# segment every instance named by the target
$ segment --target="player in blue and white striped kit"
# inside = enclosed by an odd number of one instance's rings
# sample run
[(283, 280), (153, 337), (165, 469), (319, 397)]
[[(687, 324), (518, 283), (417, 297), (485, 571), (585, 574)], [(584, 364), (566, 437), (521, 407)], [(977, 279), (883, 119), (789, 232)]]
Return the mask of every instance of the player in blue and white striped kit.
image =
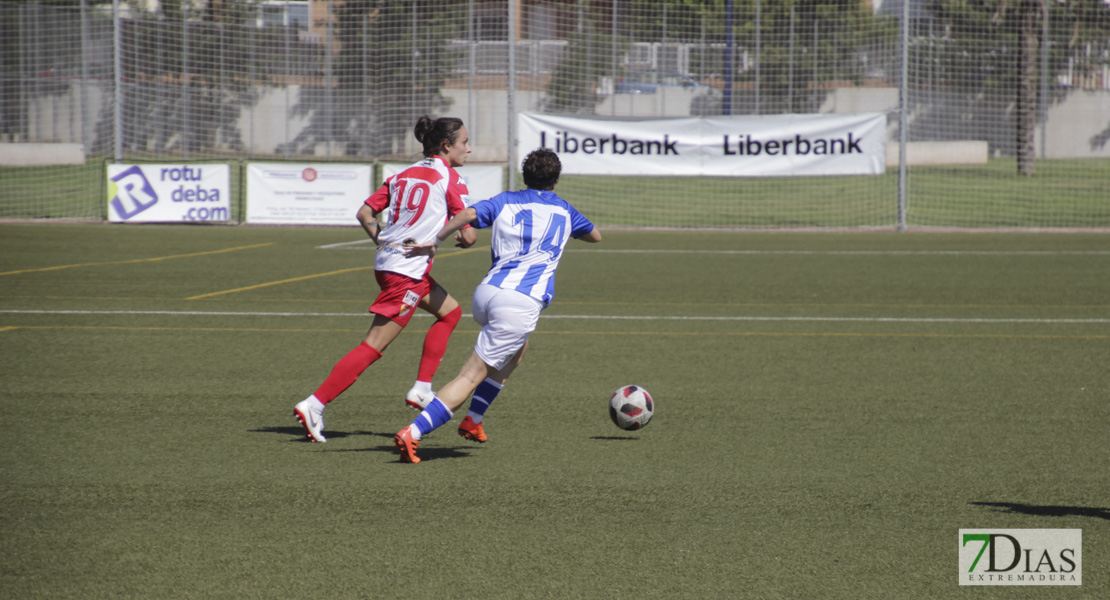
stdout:
[(435, 243), (411, 247), (410, 254), (434, 254), (438, 244), (468, 224), (478, 229), (491, 227), (492, 266), (474, 293), (472, 309), (475, 320), (482, 326), (473, 353), (454, 380), (444, 386), (413, 423), (396, 434), (394, 440), (404, 462), (419, 463), (416, 448), (422, 436), (451, 420), (454, 411), (474, 392), (470, 412), (459, 427), (459, 433), (470, 440), (484, 442), (487, 438), (480, 423), (485, 410), (520, 362), (541, 313), (553, 299), (555, 274), (564, 248), (571, 237), (588, 242), (600, 242), (601, 235), (591, 222), (553, 191), (561, 172), (561, 162), (551, 150), (539, 149), (530, 153), (523, 162), (523, 178), (528, 189), (500, 194), (488, 200), (477, 202), (455, 216), (437, 234)]

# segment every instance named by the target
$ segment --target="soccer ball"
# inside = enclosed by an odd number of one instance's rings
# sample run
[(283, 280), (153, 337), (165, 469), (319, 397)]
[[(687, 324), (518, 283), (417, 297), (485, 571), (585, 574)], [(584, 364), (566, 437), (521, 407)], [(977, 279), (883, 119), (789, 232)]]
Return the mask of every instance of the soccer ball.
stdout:
[(616, 390), (612, 395), (609, 401), (609, 415), (616, 426), (624, 430), (637, 430), (647, 426), (653, 416), (654, 404), (652, 397), (644, 388), (634, 385), (626, 385)]

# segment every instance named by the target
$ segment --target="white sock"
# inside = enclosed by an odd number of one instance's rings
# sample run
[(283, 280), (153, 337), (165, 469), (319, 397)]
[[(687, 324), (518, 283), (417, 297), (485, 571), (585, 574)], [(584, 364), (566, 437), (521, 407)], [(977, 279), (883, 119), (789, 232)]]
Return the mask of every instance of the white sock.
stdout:
[(416, 381), (412, 389), (418, 393), (423, 394), (432, 393), (432, 382)]
[(470, 417), (475, 424), (481, 424), (484, 415), (476, 413), (472, 411), (468, 411), (467, 417)]
[(409, 428), (412, 438), (416, 441), (420, 441), (422, 438), (422, 434), (415, 424), (410, 424)]

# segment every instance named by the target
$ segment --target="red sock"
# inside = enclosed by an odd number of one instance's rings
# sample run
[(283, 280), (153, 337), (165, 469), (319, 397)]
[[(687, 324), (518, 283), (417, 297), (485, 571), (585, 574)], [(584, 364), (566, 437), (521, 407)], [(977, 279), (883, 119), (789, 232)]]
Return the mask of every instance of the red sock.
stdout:
[(316, 391), (315, 395), (320, 402), (326, 404), (333, 400), (354, 383), (362, 372), (382, 356), (380, 352), (364, 343), (362, 343), (346, 355), (335, 365), (327, 378)]
[(462, 313), (460, 306), (455, 309), (442, 318), (438, 319), (429, 329), (425, 337), (421, 359), (417, 377), (418, 381), (431, 382), (446, 351), (449, 338), (459, 321)]

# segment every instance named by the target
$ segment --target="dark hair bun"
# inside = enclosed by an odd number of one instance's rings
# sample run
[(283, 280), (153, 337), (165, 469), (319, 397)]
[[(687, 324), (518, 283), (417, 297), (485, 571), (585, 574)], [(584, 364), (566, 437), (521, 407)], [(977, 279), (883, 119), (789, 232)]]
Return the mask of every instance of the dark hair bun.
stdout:
[(423, 115), (419, 119), (414, 129), (415, 138), (419, 141), (423, 143), (428, 134), (435, 128), (435, 121), (427, 115)]
[(456, 142), (459, 130), (463, 127), (463, 120), (453, 117), (443, 117), (436, 119), (425, 115), (420, 117), (414, 129), (414, 136), (423, 146), (423, 155), (428, 156), (433, 156), (443, 151), (445, 143), (449, 145)]

